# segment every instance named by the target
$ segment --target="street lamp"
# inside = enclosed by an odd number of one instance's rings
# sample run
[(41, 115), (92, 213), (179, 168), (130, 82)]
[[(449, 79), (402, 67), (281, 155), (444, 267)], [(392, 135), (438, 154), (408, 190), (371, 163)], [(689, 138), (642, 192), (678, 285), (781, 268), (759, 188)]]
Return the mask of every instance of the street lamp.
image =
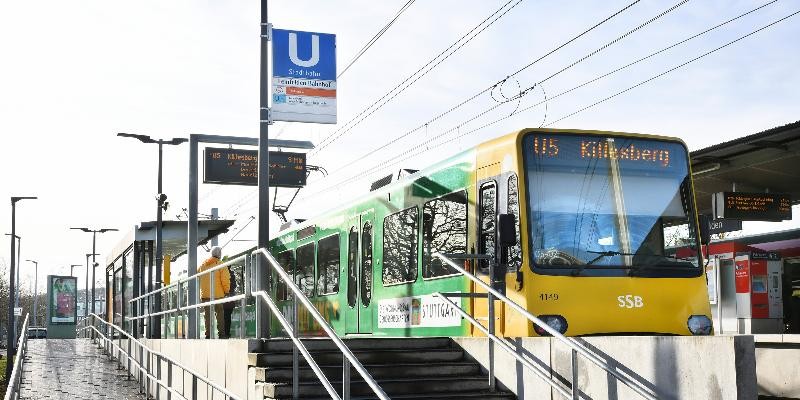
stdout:
[(70, 266), (70, 276), (72, 277), (73, 275), (74, 267), (82, 266), (79, 264), (73, 264), (71, 265)]
[[(162, 214), (166, 207), (166, 202), (167, 196), (163, 193), (162, 182), (163, 145), (178, 145), (189, 140), (185, 138), (175, 138), (168, 140), (160, 139), (156, 140), (147, 135), (123, 133), (117, 133), (117, 136), (134, 138), (144, 143), (153, 143), (158, 144), (158, 154), (157, 201), (156, 241), (156, 290), (161, 289), (162, 277), (163, 250), (162, 235)], [(156, 306), (156, 312), (160, 312), (160, 294), (156, 294), (155, 304)], [(156, 317), (153, 326), (160, 326), (160, 318)], [(158, 334), (156, 334), (156, 338), (160, 337), (160, 329)]]
[[(88, 305), (89, 293), (89, 257), (98, 255), (94, 253), (88, 253), (84, 256), (86, 256), (86, 265), (85, 288), (85, 306), (84, 317), (88, 317), (89, 313)], [(95, 311), (93, 307), (92, 313)], [(94, 302), (92, 306), (94, 307)]]
[(96, 233), (103, 233), (113, 231), (119, 231), (114, 228), (104, 228), (93, 230), (86, 227), (72, 227), (69, 229), (76, 230), (80, 230), (89, 233), (93, 233), (92, 259), (93, 264), (92, 273), (92, 294), (91, 292), (93, 309), (95, 304), (95, 284), (96, 280), (95, 275), (95, 270), (96, 264), (95, 260), (96, 252)]
[[(8, 316), (7, 347), (7, 359), (5, 375), (7, 383), (10, 378), (12, 373), (13, 363), (11, 362), (14, 351), (14, 344), (13, 340), (16, 334), (16, 330), (14, 320), (14, 301), (9, 301), (8, 310)], [(11, 251), (11, 256), (9, 295), (14, 297), (15, 291), (15, 278), (16, 259), (14, 251), (16, 237), (15, 222), (15, 208), (16, 202), (26, 199), (37, 199), (37, 197), (28, 196), (16, 197), (11, 196), (12, 214)]]
[[(17, 268), (16, 275), (16, 288), (14, 306), (19, 308), (19, 295), (20, 279), (19, 281), (20, 268)], [(21, 245), (21, 236), (17, 235), (13, 235), (17, 240), (17, 260), (21, 259), (21, 249), (20, 251)], [(6, 233), (5, 236), (11, 236), (11, 233)]]
[(35, 264), (35, 269), (34, 298), (34, 322), (33, 326), (38, 326), (38, 261), (28, 259), (26, 260)]

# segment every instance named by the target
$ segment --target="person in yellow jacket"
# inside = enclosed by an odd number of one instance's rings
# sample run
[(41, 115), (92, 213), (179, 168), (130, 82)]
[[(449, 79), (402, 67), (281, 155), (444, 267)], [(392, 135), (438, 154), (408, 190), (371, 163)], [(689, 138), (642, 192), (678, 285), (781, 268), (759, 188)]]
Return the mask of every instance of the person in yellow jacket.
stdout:
[[(222, 268), (210, 273), (200, 276), (200, 293), (202, 302), (207, 302), (212, 299), (211, 284), (213, 274), (213, 299), (218, 300), (224, 298), (230, 291), (230, 276), (228, 268)], [(211, 329), (211, 317), (210, 312), (213, 308), (214, 317), (216, 321), (218, 338), (226, 338), (227, 334), (224, 319), (224, 309), (223, 304), (217, 304), (205, 308), (205, 338), (209, 340)], [(221, 264), (221, 247), (217, 246), (211, 248), (211, 257), (204, 261), (202, 265), (198, 268), (198, 273), (208, 270), (220, 264)]]

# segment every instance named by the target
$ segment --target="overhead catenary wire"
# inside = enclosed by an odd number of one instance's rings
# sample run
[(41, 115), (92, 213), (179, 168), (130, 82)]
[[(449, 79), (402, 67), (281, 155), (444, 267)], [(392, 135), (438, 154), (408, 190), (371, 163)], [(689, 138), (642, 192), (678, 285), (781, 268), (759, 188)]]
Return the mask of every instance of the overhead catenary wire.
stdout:
[[(302, 201), (364, 177), (364, 173), (370, 171), (374, 172), (397, 164), (409, 158), (418, 156), (428, 151), (498, 123), (511, 117), (530, 110), (546, 102), (554, 99), (627, 68), (633, 65), (720, 27), (777, 1), (774, 0), (738, 16), (674, 44), (666, 47), (610, 72), (599, 76), (549, 98), (548, 100), (531, 105), (492, 121), (477, 128), (466, 131), (434, 146), (426, 146), (434, 140), (454, 131), (458, 131), (458, 128), (468, 122), (462, 122), (455, 127), (447, 130), (432, 138), (411, 148), (397, 156), (366, 169), (346, 179), (339, 181), (333, 185), (302, 197), (298, 201)], [(545, 125), (549, 126), (580, 113), (668, 74), (742, 40), (798, 14), (799, 10), (771, 23), (696, 57), (649, 78), (625, 89), (561, 117)], [(467, 120), (472, 121), (498, 107), (496, 105)], [(422, 148), (427, 147), (417, 153), (411, 154), (414, 150)]]
[(352, 118), (321, 141), (319, 145), (308, 154), (315, 154), (321, 151), (365, 120), (434, 69), (444, 61), (453, 55), (514, 8), (524, 0), (509, 0), (488, 17), (475, 26), (444, 50), (413, 73), (404, 79), (376, 101), (366, 107)]
[(341, 72), (337, 75), (337, 79), (341, 78), (341, 77), (360, 57), (364, 55), (369, 48), (373, 46), (380, 38), (415, 1), (416, 0), (408, 0), (403, 6), (387, 24), (363, 46)]
[[(414, 133), (419, 131), (475, 99), (485, 93), (492, 90), (506, 81), (566, 46), (631, 7), (640, 0), (631, 3), (565, 42), (503, 79), (477, 93), (453, 107), (429, 120), (381, 145), (366, 152), (361, 156), (335, 169), (332, 173), (340, 171), (352, 165)], [(641, 24), (595, 50), (530, 87), (520, 91), (514, 96), (501, 101), (496, 99), (501, 104), (518, 99), (546, 81), (572, 68), (624, 39), (639, 30), (668, 14), (689, 1), (690, 0), (682, 0)]]

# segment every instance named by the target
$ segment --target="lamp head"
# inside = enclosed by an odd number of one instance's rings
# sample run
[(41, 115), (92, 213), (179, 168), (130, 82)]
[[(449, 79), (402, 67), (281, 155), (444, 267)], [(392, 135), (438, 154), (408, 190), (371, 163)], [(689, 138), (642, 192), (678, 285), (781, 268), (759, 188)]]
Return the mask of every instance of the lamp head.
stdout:
[(144, 143), (154, 143), (157, 142), (150, 137), (150, 136), (138, 134), (121, 133), (117, 133), (117, 136), (124, 137), (129, 137), (137, 139)]

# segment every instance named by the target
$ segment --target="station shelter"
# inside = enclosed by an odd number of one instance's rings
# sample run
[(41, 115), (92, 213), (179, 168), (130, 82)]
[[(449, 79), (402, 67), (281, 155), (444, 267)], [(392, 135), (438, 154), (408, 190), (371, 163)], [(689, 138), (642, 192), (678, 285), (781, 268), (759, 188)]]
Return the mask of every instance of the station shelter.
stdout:
[[(162, 279), (156, 276), (156, 221), (144, 222), (130, 230), (108, 255), (106, 262), (106, 312), (107, 320), (119, 326), (123, 326), (126, 331), (141, 335), (148, 331), (148, 322), (146, 318), (140, 323), (131, 323), (125, 320), (126, 316), (138, 314), (157, 306), (146, 301), (139, 303), (141, 310), (133, 310), (129, 300), (156, 289), (158, 281), (168, 285), (170, 275), (168, 259), (174, 261), (186, 253), (187, 243), (187, 221), (162, 221), (162, 233), (163, 255), (165, 260)], [(198, 220), (198, 246), (206, 245), (211, 239), (227, 231), (234, 224), (233, 220)], [(153, 329), (147, 336), (152, 337), (161, 329)], [(160, 322), (154, 321), (151, 327), (160, 326)]]
[(800, 279), (800, 229), (743, 237), (711, 243), (704, 251), (707, 255), (706, 272), (713, 317), (716, 333), (760, 334), (765, 333), (800, 333), (800, 306), (792, 295), (792, 282)]
[[(748, 196), (763, 194), (763, 198), (770, 200), (781, 198), (781, 203), (788, 199), (792, 207), (800, 204), (800, 121), (691, 152), (693, 180), (698, 214), (708, 216), (712, 233), (722, 234), (704, 248), (709, 295), (716, 333), (800, 333), (800, 297), (793, 296), (792, 281), (800, 280), (800, 229), (778, 231), (766, 234), (753, 235), (742, 229), (742, 221), (755, 221), (800, 220), (800, 215), (791, 215), (791, 207), (783, 207), (784, 215), (777, 219), (773, 209), (750, 210), (744, 218), (731, 218), (720, 211), (720, 193)], [(731, 239), (727, 232), (740, 231), (741, 236)]]

